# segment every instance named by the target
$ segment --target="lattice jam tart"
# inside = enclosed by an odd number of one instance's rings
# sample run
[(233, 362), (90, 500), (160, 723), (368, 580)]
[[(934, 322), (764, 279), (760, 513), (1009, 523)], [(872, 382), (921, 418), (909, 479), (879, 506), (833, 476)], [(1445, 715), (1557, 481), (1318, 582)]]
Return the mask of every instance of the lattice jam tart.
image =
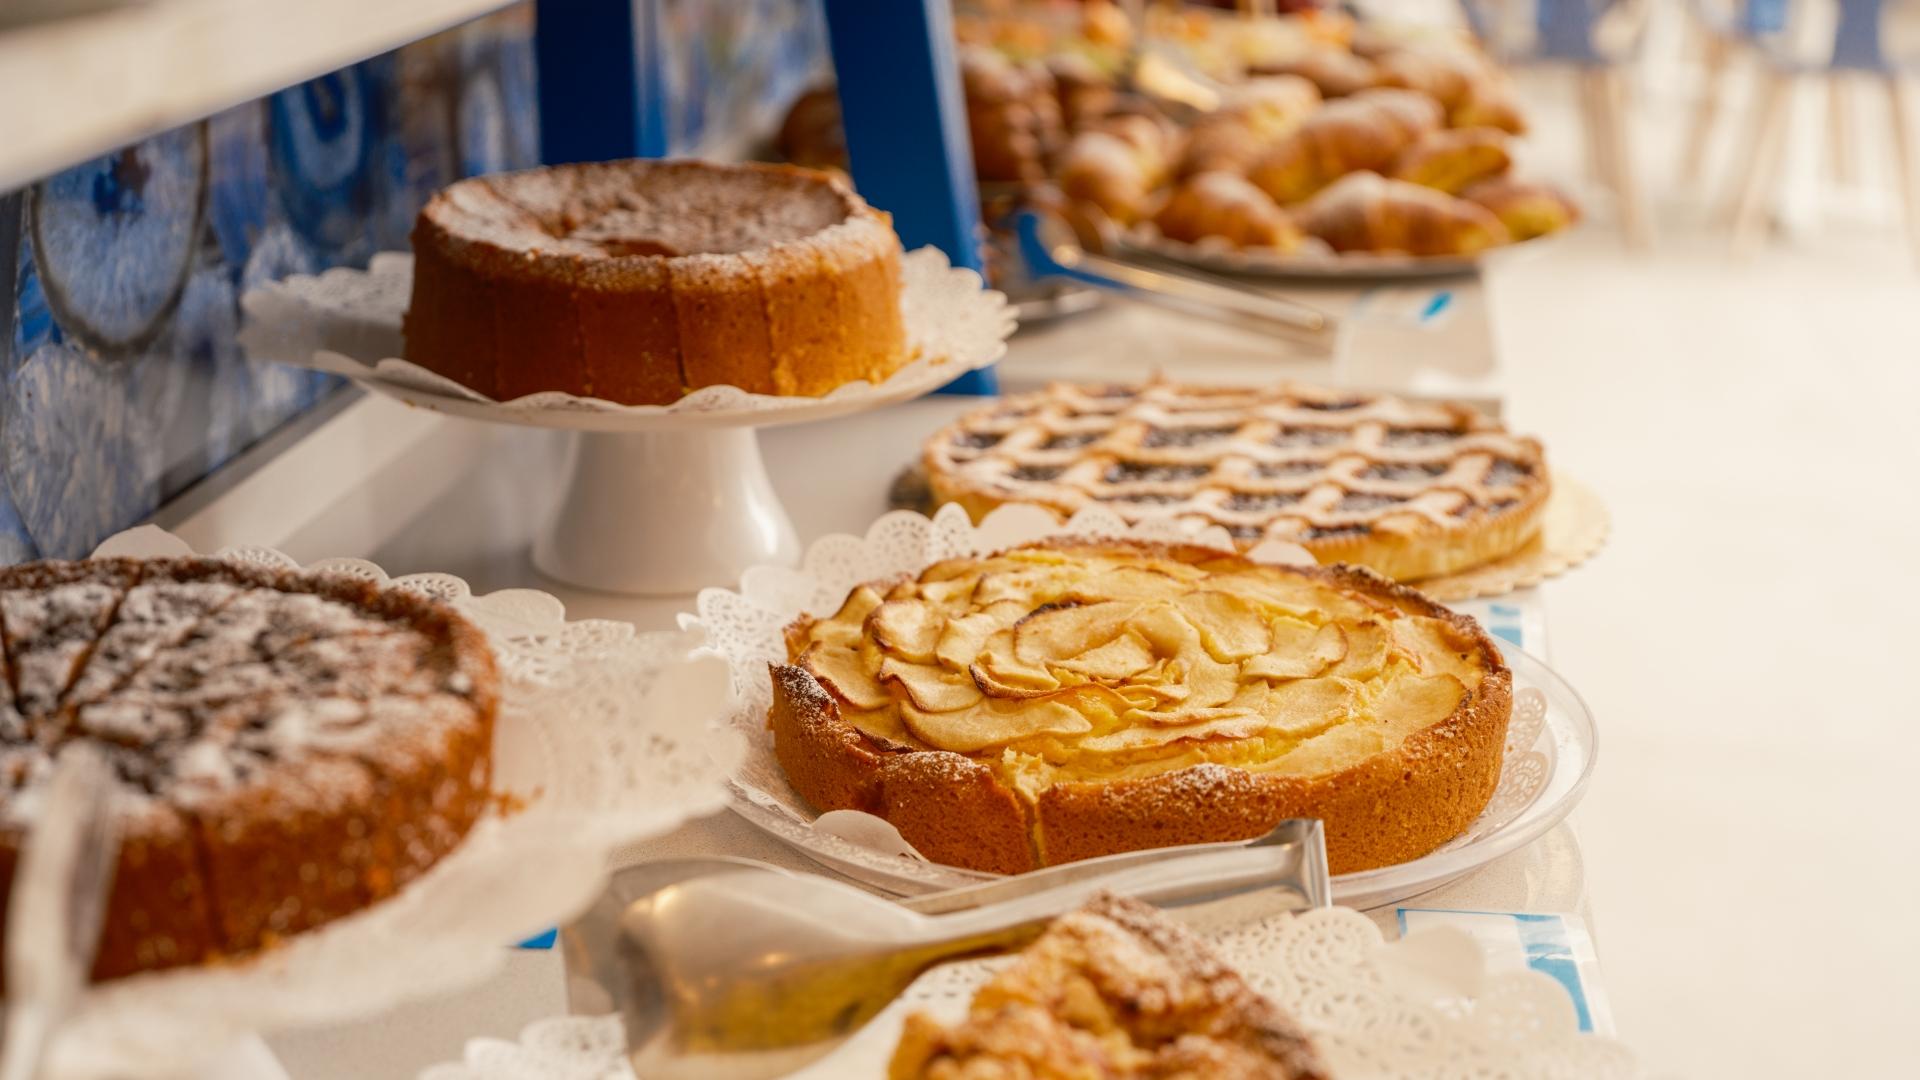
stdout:
[(442, 602), (346, 577), (285, 572), (207, 558), (34, 563), (0, 570), (0, 643), (4, 643), (5, 679), (0, 681), (0, 906), (9, 894), (21, 845), (34, 823), (39, 792), (64, 745), (87, 741), (102, 750), (114, 767), (122, 846), (92, 977), (99, 980), (241, 954), (362, 909), (420, 875), (459, 844), (488, 803), (498, 675), (483, 634)]
[(770, 719), (776, 755), (797, 792), (819, 810), (858, 809), (884, 817), (928, 859), (963, 867), (1007, 873), (1134, 849), (1252, 838), (1290, 817), (1322, 818), (1333, 872), (1361, 870), (1415, 859), (1462, 833), (1484, 808), (1496, 785), (1511, 706), (1511, 676), (1493, 643), (1475, 622), (1361, 568), (1268, 566), (1213, 549), (1117, 541), (1056, 541), (934, 564), (917, 576), (859, 585), (829, 617), (801, 619), (787, 630), (788, 664), (774, 666)]
[(889, 1067), (888, 1080), (1081, 1080), (1133, 1078), (1140, 1080), (1323, 1080), (1328, 1075), (1312, 1042), (1292, 1018), (1259, 993), (1196, 936), (1139, 901), (1103, 894), (1081, 909), (1061, 917), (975, 995), (964, 1018), (946, 1025), (926, 1013), (910, 1014)]
[(959, 503), (976, 521), (1002, 503), (1036, 503), (1066, 516), (1088, 504), (1108, 507), (1128, 522), (1167, 514), (1225, 526), (1243, 552), (1270, 538), (1299, 543), (1322, 561), (1364, 565), (1397, 580), (1415, 580), (1462, 570), (1507, 556), (1537, 536), (1551, 484), (1539, 442), (1507, 433), (1497, 422), (1464, 405), (1284, 384), (1262, 388), (1205, 388), (1158, 381), (1142, 385), (1054, 385), (968, 414), (928, 439), (922, 456), (935, 503)]

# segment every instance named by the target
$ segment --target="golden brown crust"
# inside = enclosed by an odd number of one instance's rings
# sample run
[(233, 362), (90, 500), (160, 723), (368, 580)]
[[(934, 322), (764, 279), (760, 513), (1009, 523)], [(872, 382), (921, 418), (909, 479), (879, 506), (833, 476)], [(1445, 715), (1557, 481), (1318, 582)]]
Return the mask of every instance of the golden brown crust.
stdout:
[[(1474, 620), (1430, 601), (1416, 590), (1355, 566), (1323, 566), (1288, 570), (1359, 594), (1387, 607), (1441, 621), (1473, 647), (1484, 675), (1444, 720), (1411, 734), (1400, 743), (1338, 771), (1308, 776), (1270, 774), (1212, 763), (1128, 780), (1059, 782), (1042, 791), (1032, 809), (992, 769), (965, 755), (882, 743), (843, 719), (839, 702), (802, 666), (773, 666), (771, 718), (776, 755), (797, 791), (818, 810), (856, 809), (888, 819), (920, 851), (936, 862), (1006, 873), (1143, 848), (1255, 838), (1289, 817), (1314, 817), (1325, 823), (1331, 869), (1342, 874), (1416, 859), (1463, 832), (1484, 808), (1498, 780), (1511, 705), (1511, 674), (1494, 642)], [(1116, 550), (1222, 568), (1246, 567), (1245, 559), (1209, 548), (1138, 541), (1057, 539), (1026, 546), (1066, 551)]]
[(899, 245), (886, 215), (871, 208), (837, 176), (789, 166), (631, 161), (562, 166), (460, 181), (430, 199), (415, 227), (413, 293), (405, 324), (408, 359), (500, 401), (550, 390), (630, 404), (667, 404), (704, 385), (734, 385), (758, 394), (819, 395), (854, 379), (884, 379), (909, 359), (900, 305)]

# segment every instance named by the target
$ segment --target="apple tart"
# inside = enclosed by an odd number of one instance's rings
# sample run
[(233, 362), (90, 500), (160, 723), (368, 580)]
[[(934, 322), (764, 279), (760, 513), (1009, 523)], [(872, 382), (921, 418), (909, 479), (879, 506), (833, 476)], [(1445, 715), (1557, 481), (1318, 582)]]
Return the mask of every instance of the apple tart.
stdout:
[(1496, 785), (1511, 706), (1511, 677), (1492, 641), (1475, 622), (1362, 568), (1269, 566), (1215, 549), (1118, 541), (1048, 541), (992, 555), (942, 561), (913, 576), (862, 584), (830, 616), (801, 619), (787, 629), (788, 663), (773, 666), (770, 719), (776, 755), (796, 791), (819, 810), (855, 809), (879, 815), (928, 858), (951, 865), (1008, 873), (1134, 849), (1252, 838), (1291, 816), (1322, 819), (1334, 873), (1362, 870), (1415, 859), (1462, 833), (1484, 808)]
[(922, 457), (934, 501), (960, 504), (977, 521), (1005, 502), (1041, 505), (1064, 517), (1087, 505), (1103, 505), (1128, 522), (1167, 515), (1225, 527), (1242, 551), (1271, 539), (1300, 544), (1320, 561), (1361, 564), (1400, 581), (1460, 572), (1512, 554), (1538, 536), (1551, 486), (1542, 447), (1464, 404), (1408, 400), (1387, 395), (1286, 384), (1247, 388), (1196, 386), (1158, 380), (1141, 385), (1086, 386), (1060, 383), (967, 414), (927, 439)]

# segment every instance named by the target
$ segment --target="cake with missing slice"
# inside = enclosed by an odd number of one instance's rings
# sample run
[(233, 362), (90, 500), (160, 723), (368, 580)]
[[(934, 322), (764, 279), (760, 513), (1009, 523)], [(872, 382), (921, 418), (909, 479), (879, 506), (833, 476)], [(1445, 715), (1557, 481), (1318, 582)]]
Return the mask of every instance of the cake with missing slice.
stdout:
[(285, 937), (359, 911), (419, 876), (456, 848), (488, 805), (498, 679), (484, 634), (442, 601), (352, 578), (284, 571), (209, 558), (35, 563), (0, 570), (0, 644), (4, 644), (5, 678), (0, 680), (0, 905), (4, 905), (57, 755), (72, 742), (90, 743), (109, 759), (121, 847), (92, 975), (98, 980), (247, 954)]

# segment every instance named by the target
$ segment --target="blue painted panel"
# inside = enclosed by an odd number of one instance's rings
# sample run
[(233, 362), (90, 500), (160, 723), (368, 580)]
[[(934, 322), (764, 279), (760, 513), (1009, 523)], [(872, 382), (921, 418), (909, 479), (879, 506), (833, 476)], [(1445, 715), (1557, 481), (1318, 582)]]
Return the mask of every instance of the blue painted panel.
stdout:
[[(955, 265), (981, 270), (978, 197), (947, 0), (898, 0), (880, 5), (855, 0), (826, 0), (825, 6), (851, 166), (856, 185), (869, 202), (892, 213), (896, 230), (908, 250), (930, 244), (944, 250)], [(946, 392), (989, 394), (997, 391), (995, 373), (989, 369), (962, 376)]]
[(249, 361), (236, 345), (241, 292), (262, 281), (364, 260), (377, 250), (404, 248), (418, 208), (432, 191), (467, 172), (532, 165), (536, 149), (531, 8), (523, 6), (84, 162), (0, 199), (0, 561), (78, 556), (155, 508), (336, 387), (336, 381), (306, 370)]

